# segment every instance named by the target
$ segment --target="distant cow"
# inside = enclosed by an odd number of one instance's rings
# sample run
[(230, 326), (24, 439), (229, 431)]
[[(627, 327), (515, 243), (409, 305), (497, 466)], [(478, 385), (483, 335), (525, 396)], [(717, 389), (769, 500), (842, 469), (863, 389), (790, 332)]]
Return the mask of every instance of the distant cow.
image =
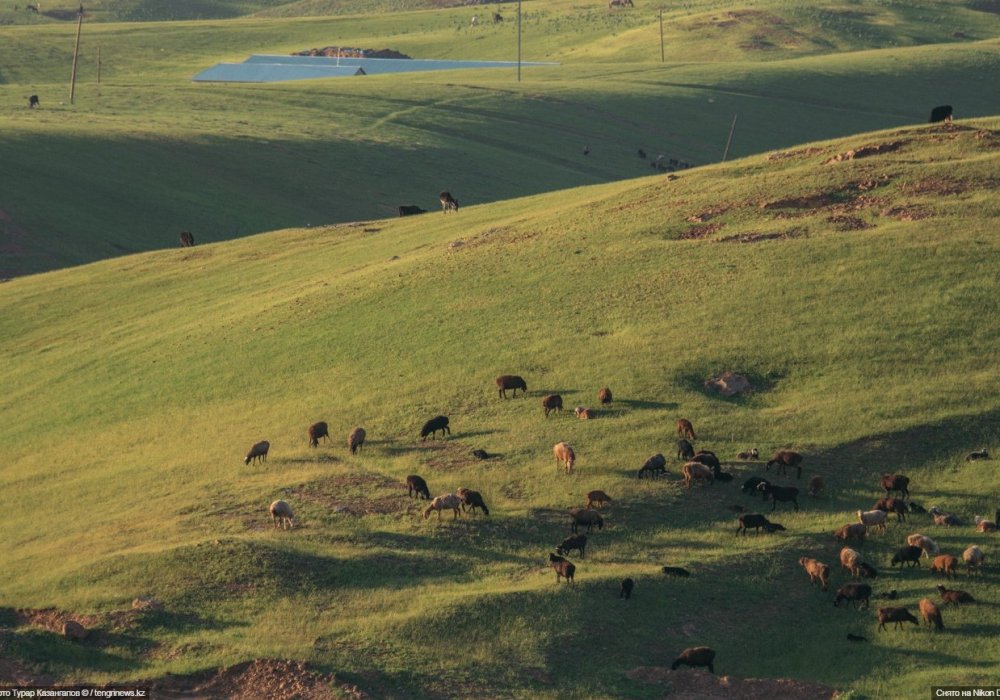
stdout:
[(192, 233), (188, 231), (182, 231), (179, 236), (180, 243), (181, 247), (192, 247), (196, 244)]
[(953, 117), (953, 107), (950, 105), (942, 105), (933, 108), (929, 119), (929, 123), (934, 123), (943, 121), (947, 122), (951, 122)]
[(401, 217), (426, 213), (427, 210), (425, 210), (418, 206), (414, 205), (401, 205), (397, 207), (398, 211), (398, 215)]
[(39, 107), (39, 99), (37, 95), (31, 95), (28, 99), (28, 104), (29, 108), (35, 108)]
[(448, 191), (444, 191), (439, 194), (439, 200), (442, 205), (443, 212), (446, 213), (450, 210), (458, 212), (459, 206), (459, 202)]

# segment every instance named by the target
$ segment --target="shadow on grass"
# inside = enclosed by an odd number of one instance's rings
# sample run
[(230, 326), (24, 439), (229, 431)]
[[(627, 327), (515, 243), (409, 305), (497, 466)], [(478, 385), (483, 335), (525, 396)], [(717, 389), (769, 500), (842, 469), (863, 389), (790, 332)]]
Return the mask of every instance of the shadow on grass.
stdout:
[(140, 661), (120, 653), (107, 651), (103, 647), (111, 646), (117, 649), (125, 648), (130, 652), (139, 653), (152, 647), (154, 642), (143, 638), (94, 630), (88, 638), (81, 642), (71, 641), (54, 632), (38, 629), (26, 629), (7, 635), (4, 647), (5, 655), (35, 663), (42, 662), (45, 672), (61, 675), (77, 674), (83, 669), (95, 672), (118, 673), (133, 671), (143, 666)]
[(669, 410), (674, 410), (679, 408), (679, 404), (674, 402), (664, 402), (643, 400), (615, 399), (612, 406), (622, 405), (635, 410), (654, 410), (658, 409)]

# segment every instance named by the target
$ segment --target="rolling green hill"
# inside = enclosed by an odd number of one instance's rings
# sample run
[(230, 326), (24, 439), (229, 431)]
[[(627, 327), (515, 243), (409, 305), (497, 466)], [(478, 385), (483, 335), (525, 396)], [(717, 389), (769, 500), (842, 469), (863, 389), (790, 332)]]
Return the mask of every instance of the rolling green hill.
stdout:
[[(933, 684), (991, 683), (998, 657), (995, 536), (975, 532), (970, 519), (996, 509), (995, 463), (963, 461), (969, 449), (998, 444), (996, 230), (1000, 121), (995, 118), (854, 135), (691, 170), (471, 206), (454, 213), (291, 229), (188, 249), (143, 253), (0, 284), (1, 489), (8, 496), (0, 533), (0, 655), (9, 676), (95, 682), (165, 678), (263, 658), (303, 660), (374, 697), (656, 697), (697, 674), (675, 674), (666, 687), (625, 676), (635, 667), (666, 666), (682, 648), (703, 644), (715, 647), (720, 675), (808, 680), (870, 698), (917, 698)], [(890, 553), (914, 530), (929, 534), (950, 554), (979, 543), (991, 564), (983, 577), (950, 581), (982, 602), (965, 608), (944, 607), (945, 630), (876, 631), (873, 612), (834, 608), (796, 563), (801, 555), (836, 564), (839, 546), (830, 533), (876, 500), (883, 471), (908, 474), (914, 499), (961, 515), (961, 527), (940, 528), (921, 515), (870, 538), (862, 554), (880, 570), (875, 593), (896, 589), (910, 611), (941, 582), (927, 571), (889, 568)], [(786, 533), (736, 539), (730, 504), (769, 507), (740, 494), (738, 485), (764, 465), (730, 463), (736, 482), (682, 489), (674, 456), (674, 420), (691, 418), (703, 447), (730, 461), (742, 449), (792, 447), (806, 454), (804, 479), (824, 475), (826, 493), (773, 515)], [(545, 556), (569, 531), (566, 511), (597, 487), (615, 498), (578, 567), (575, 586), (557, 585)], [(424, 520), (401, 484), (410, 473), (423, 474), (435, 495), (464, 486), (483, 492), (491, 516)], [(588, 422), (565, 411), (545, 419), (538, 399), (556, 391), (571, 406), (591, 405), (605, 384), (616, 400)], [(703, 388), (704, 379), (726, 370), (744, 372), (757, 388), (749, 397), (722, 399)], [(301, 523), (292, 531), (274, 531), (265, 510), (276, 497), (292, 503)], [(90, 641), (73, 645), (52, 632), (67, 614), (96, 629)], [(525, 376), (529, 397), (499, 400), (492, 379), (503, 372)], [(668, 480), (637, 480), (636, 469), (656, 451), (668, 455)], [(438, 413), (451, 416), (448, 440), (419, 441), (421, 423)], [(557, 471), (550, 450), (561, 439), (576, 447), (574, 474)], [(334, 441), (311, 450), (304, 431), (315, 420), (329, 421)], [(244, 450), (261, 438), (272, 442), (267, 465), (243, 466)], [(354, 457), (343, 442), (356, 424), (368, 429), (369, 443)], [(162, 601), (162, 612), (126, 612), (140, 594)], [(638, 581), (632, 601), (618, 600), (618, 581), (628, 575)], [(663, 578), (664, 564), (688, 567), (690, 579)], [(499, 455), (483, 463), (470, 456), (473, 448)], [(847, 632), (869, 638), (862, 646), (845, 640)], [(848, 580), (834, 565), (834, 588)]]
[[(516, 32), (513, 23), (470, 25), (470, 17), (484, 9), (467, 7), (330, 17), (262, 17), (224, 21), (136, 23), (85, 23), (75, 104), (69, 106), (67, 82), (73, 46), (73, 24), (56, 22), (5, 28), (0, 48), (0, 127), (4, 134), (4, 164), (0, 177), (0, 277), (12, 277), (139, 251), (175, 246), (179, 230), (192, 230), (199, 241), (218, 241), (288, 226), (321, 225), (389, 216), (400, 203), (434, 207), (438, 191), (449, 188), (465, 204), (495, 201), (565, 188), (644, 176), (657, 156), (697, 165), (720, 161), (733, 115), (739, 115), (732, 157), (760, 153), (798, 143), (925, 121), (932, 105), (952, 102), (960, 118), (997, 113), (993, 76), (1000, 70), (1000, 17), (962, 3), (834, 3), (824, 7), (786, 1), (733, 10), (702, 1), (665, 13), (665, 62), (660, 62), (657, 16), (651, 7), (619, 12), (561, 0), (525, 3), (524, 57), (559, 62), (560, 67), (526, 69), (519, 84), (512, 71), (467, 71), (251, 86), (192, 84), (190, 77), (219, 61), (241, 60), (253, 52), (284, 53), (333, 44), (397, 49), (416, 57), (512, 59)], [(24, 107), (29, 94), (41, 96), (41, 110)], [(102, 82), (96, 85), (97, 48), (101, 48)]]

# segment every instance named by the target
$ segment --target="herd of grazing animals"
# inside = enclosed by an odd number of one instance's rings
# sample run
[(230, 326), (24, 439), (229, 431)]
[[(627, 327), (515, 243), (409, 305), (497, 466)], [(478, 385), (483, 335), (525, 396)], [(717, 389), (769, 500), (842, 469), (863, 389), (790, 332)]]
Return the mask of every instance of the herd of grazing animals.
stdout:
[[(930, 514), (936, 525), (960, 525), (960, 519), (937, 508), (926, 510), (913, 501), (908, 504), (910, 479), (902, 474), (882, 474), (880, 485), (886, 494), (869, 510), (856, 510), (858, 522), (846, 524), (833, 533), (837, 539), (863, 546), (870, 531), (886, 534), (889, 514), (893, 514), (897, 525), (906, 521), (907, 514)], [(614, 500), (601, 489), (586, 493), (586, 507), (569, 508), (571, 533), (549, 555), (549, 563), (556, 573), (558, 582), (575, 583), (576, 565), (565, 557), (575, 550), (584, 559), (590, 533), (604, 528), (604, 518), (598, 510)], [(906, 538), (906, 545), (896, 550), (889, 566), (920, 568), (920, 558), (935, 555), (929, 571), (952, 578), (957, 575), (960, 562), (964, 562), (967, 575), (982, 574), (986, 556), (981, 547), (972, 544), (962, 552), (962, 557), (941, 553), (936, 541), (915, 532)], [(676, 423), (678, 459), (686, 460), (681, 468), (684, 484), (689, 490), (695, 482), (728, 483), (735, 477), (721, 470), (722, 462), (709, 450), (694, 451), (692, 441), (697, 439), (691, 421), (681, 418)], [(440, 523), (442, 511), (451, 510), (455, 521), (464, 513), (472, 515), (479, 509), (485, 517), (490, 512), (480, 492), (464, 488), (432, 498), (426, 481), (416, 474), (405, 479), (408, 495), (430, 501), (422, 512), (424, 520), (436, 511)], [(860, 553), (847, 545), (840, 550), (840, 569), (853, 579), (837, 589), (833, 603), (835, 607), (848, 600), (856, 608), (867, 609), (873, 593), (872, 585), (857, 580), (878, 578), (877, 568), (862, 559)], [(772, 513), (779, 502), (789, 502), (798, 511), (798, 488), (776, 485), (759, 476), (752, 476), (743, 483), (740, 491), (752, 498), (759, 494), (764, 501), (772, 500)], [(728, 506), (738, 517), (737, 535), (784, 532), (786, 528), (761, 514), (746, 512), (745, 506)], [(715, 651), (707, 646), (686, 648), (671, 666), (705, 667), (714, 674)], [(790, 449), (780, 449), (764, 464), (765, 472), (775, 465), (778, 475), (785, 475), (789, 466), (796, 469), (796, 478), (801, 479), (804, 455)], [(831, 567), (814, 557), (802, 555), (798, 560), (812, 583), (827, 591), (831, 581)], [(886, 630), (886, 623), (893, 622), (898, 630), (906, 622), (919, 623), (905, 607), (881, 607), (877, 612), (878, 631)], [(275, 528), (293, 529), (296, 519), (289, 503), (276, 499), (268, 508)], [(527, 395), (527, 382), (518, 375), (500, 375), (495, 381), (499, 398), (516, 397), (518, 390)], [(451, 434), (448, 416), (439, 415), (426, 422), (419, 433), (422, 440)], [(919, 600), (919, 610), (925, 624), (939, 631), (945, 628), (940, 610), (929, 598)], [(553, 446), (553, 458), (571, 475), (577, 457), (570, 444), (560, 441)], [(636, 476), (666, 476), (666, 459), (659, 452), (648, 459)], [(943, 602), (959, 605), (976, 602), (968, 592), (936, 586)], [(265, 440), (255, 443), (245, 456), (244, 464), (265, 463), (271, 443)], [(309, 447), (319, 447), (319, 440), (329, 440), (328, 423), (318, 422), (308, 427)], [(358, 426), (350, 432), (347, 443), (350, 452), (355, 455), (365, 442), (366, 431)], [(545, 417), (562, 407), (562, 397), (553, 393), (542, 398)], [(631, 577), (620, 580), (619, 599), (630, 600), (636, 582)], [(815, 475), (809, 481), (809, 496), (819, 497), (825, 486), (823, 476)], [(983, 533), (996, 532), (996, 523), (975, 515), (976, 531)], [(691, 572), (681, 567), (663, 566), (664, 575), (689, 577)], [(597, 392), (600, 405), (612, 403), (612, 391), (606, 386)], [(760, 452), (756, 448), (738, 453), (737, 460), (757, 460)], [(989, 457), (985, 448), (965, 456), (968, 461)], [(590, 409), (576, 408), (577, 417), (589, 417)], [(895, 590), (882, 596), (895, 600), (898, 596)], [(848, 634), (851, 641), (865, 641), (864, 637)], [(444, 210), (451, 208), (442, 192)], [(587, 534), (578, 531), (583, 525)]]

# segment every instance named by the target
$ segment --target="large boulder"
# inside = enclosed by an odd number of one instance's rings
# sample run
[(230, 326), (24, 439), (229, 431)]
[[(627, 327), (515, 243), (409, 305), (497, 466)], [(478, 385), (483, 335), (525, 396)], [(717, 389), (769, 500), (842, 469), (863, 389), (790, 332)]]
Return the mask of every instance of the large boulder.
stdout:
[(716, 391), (726, 397), (751, 393), (753, 391), (753, 387), (748, 378), (743, 375), (734, 372), (728, 371), (709, 379), (705, 383), (706, 388)]

